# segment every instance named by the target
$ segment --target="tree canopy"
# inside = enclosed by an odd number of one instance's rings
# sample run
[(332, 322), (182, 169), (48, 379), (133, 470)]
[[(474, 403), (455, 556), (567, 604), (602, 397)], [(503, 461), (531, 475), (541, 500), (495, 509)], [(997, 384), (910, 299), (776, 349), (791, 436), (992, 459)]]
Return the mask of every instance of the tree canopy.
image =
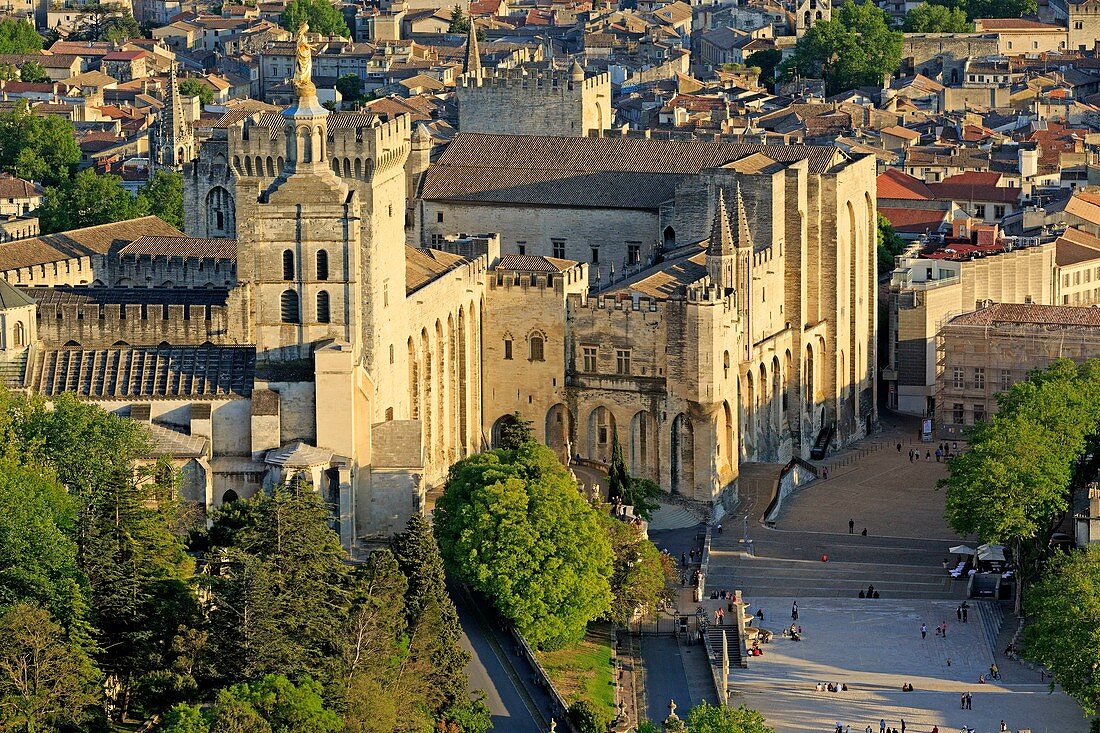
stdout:
[(879, 275), (893, 271), (895, 262), (895, 256), (905, 251), (906, 244), (896, 232), (889, 220), (881, 214), (877, 215), (877, 254)]
[(28, 61), (19, 66), (19, 76), (21, 81), (33, 83), (50, 83), (52, 80), (42, 64), (36, 61)]
[(500, 430), (500, 447), (506, 449), (515, 449), (535, 440), (531, 421), (524, 420), (521, 414), (517, 411), (502, 419)]
[(1100, 664), (1100, 640), (1097, 636), (1097, 629), (1100, 624), (1100, 546), (1089, 545), (1083, 549), (1060, 555), (1053, 560), (1043, 578), (1031, 587), (1025, 598), (1025, 609), (1029, 622), (1024, 628), (1023, 654), (1028, 659), (1048, 667), (1059, 685), (1080, 703), (1086, 714), (1093, 715), (1100, 709), (1100, 678), (1095, 673)]
[(56, 185), (68, 179), (72, 168), (80, 161), (81, 153), (76, 141), (72, 122), (59, 116), (33, 114), (26, 103), (19, 103), (10, 111), (0, 113), (0, 168), (16, 176), (48, 185)]
[(30, 54), (40, 51), (43, 45), (42, 38), (37, 32), (34, 26), (28, 20), (9, 18), (0, 19), (0, 54)]
[(155, 215), (175, 227), (182, 230), (184, 225), (183, 198), (183, 184), (182, 173), (158, 170), (150, 180), (139, 190), (136, 207), (137, 211)]
[(350, 37), (350, 31), (339, 8), (329, 0), (291, 0), (286, 5), (282, 18), (281, 23), (284, 28), (292, 32), (296, 32), (303, 22), (308, 22), (310, 32), (317, 33), (328, 36)]
[(660, 487), (651, 480), (631, 477), (627, 468), (621, 445), (618, 439), (617, 428), (612, 428), (612, 451), (608, 471), (608, 500), (618, 499), (625, 505), (634, 507), (634, 514), (648, 521), (659, 505), (656, 500), (661, 494)]
[(776, 71), (782, 60), (782, 51), (775, 49), (764, 49), (750, 54), (745, 60), (746, 66), (760, 68), (759, 80), (768, 90), (774, 90)]
[(1100, 361), (1088, 361), (1079, 367), (1069, 360), (1060, 359), (998, 396), (999, 410), (991, 419), (971, 427), (968, 450), (949, 462), (949, 476), (939, 484), (946, 489), (946, 516), (950, 525), (961, 534), (975, 533), (984, 541), (1007, 543), (1017, 540), (1038, 540), (1043, 546), (1069, 506), (1079, 461), (1088, 454), (1100, 424), (1100, 403), (1093, 397), (1100, 389)]
[(843, 5), (835, 9), (831, 20), (817, 22), (797, 41), (794, 54), (781, 66), (787, 76), (797, 75), (824, 79), (827, 93), (833, 94), (863, 86), (881, 87), (884, 78), (895, 73), (901, 64), (902, 34), (891, 29), (882, 10), (871, 2), (856, 3), (847, 0)]
[(687, 718), (687, 725), (691, 733), (775, 733), (773, 729), (767, 726), (764, 717), (757, 711), (741, 706), (736, 708), (725, 706), (711, 706), (705, 701), (692, 708)]
[(282, 675), (268, 675), (259, 680), (234, 685), (218, 692), (213, 706), (204, 709), (196, 705), (180, 705), (170, 710), (159, 730), (163, 733), (221, 733), (225, 731), (234, 731), (262, 733), (337, 733), (345, 729), (340, 716), (325, 707), (322, 686), (310, 678), (304, 678), (297, 685)]
[(640, 528), (618, 520), (605, 514), (603, 520), (607, 528), (614, 557), (613, 572), (610, 581), (612, 600), (607, 616), (609, 620), (624, 625), (630, 622), (640, 613), (644, 616), (652, 616), (660, 602), (671, 597), (666, 585), (676, 578), (675, 566), (671, 557), (660, 552), (653, 543), (643, 536)]
[(921, 3), (906, 13), (903, 27), (905, 32), (914, 33), (968, 33), (973, 32), (973, 24), (968, 20), (966, 12), (960, 7), (950, 7), (926, 3)]
[(608, 612), (611, 600), (612, 553), (609, 540), (596, 510), (588, 505), (578, 491), (576, 483), (549, 448), (530, 442), (517, 448), (492, 450), (460, 461), (451, 468), (447, 484), (435, 510), (435, 532), (449, 572), (489, 598), (501, 614), (514, 622), (531, 644), (546, 649), (559, 648), (582, 639), (588, 622)]
[(184, 96), (189, 97), (198, 97), (202, 105), (212, 104), (214, 97), (213, 89), (209, 85), (204, 83), (198, 79), (191, 77), (180, 80), (178, 85), (179, 93)]
[(941, 5), (951, 9), (958, 9), (964, 12), (967, 19), (971, 21), (980, 18), (1015, 18), (1033, 15), (1037, 12), (1037, 0), (927, 0), (932, 5)]
[(120, 177), (110, 174), (98, 174), (90, 168), (82, 171), (71, 179), (54, 186), (47, 187), (39, 214), (41, 228), (44, 233), (49, 233), (131, 219), (146, 214), (143, 202), (122, 187)]

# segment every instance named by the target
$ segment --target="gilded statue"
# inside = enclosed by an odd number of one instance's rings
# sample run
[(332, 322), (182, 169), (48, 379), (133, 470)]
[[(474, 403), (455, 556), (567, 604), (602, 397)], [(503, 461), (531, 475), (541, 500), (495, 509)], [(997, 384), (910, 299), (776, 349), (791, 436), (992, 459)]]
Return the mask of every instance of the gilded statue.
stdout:
[(308, 42), (307, 35), (309, 27), (307, 22), (303, 22), (299, 27), (295, 35), (296, 50), (295, 55), (295, 69), (293, 84), (300, 94), (311, 91), (315, 89), (311, 79), (312, 71), (312, 56), (313, 46)]

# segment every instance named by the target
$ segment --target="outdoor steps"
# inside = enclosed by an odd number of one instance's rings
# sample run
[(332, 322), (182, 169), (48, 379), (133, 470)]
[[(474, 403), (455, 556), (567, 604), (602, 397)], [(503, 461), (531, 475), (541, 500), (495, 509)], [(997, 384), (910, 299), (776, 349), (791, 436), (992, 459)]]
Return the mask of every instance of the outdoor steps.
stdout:
[(787, 596), (818, 597), (856, 597), (859, 591), (872, 583), (884, 598), (935, 599), (962, 598), (965, 594), (966, 582), (953, 580), (940, 568), (924, 566), (885, 565), (873, 563), (805, 561), (744, 557), (735, 565), (712, 564), (706, 580), (708, 590), (742, 590), (747, 598)]
[(658, 509), (654, 512), (649, 524), (649, 531), (656, 531), (692, 528), (699, 525), (701, 520), (692, 512), (681, 505), (661, 503)]
[(727, 646), (731, 669), (747, 666), (742, 654), (741, 644), (735, 626), (725, 625), (709, 625), (706, 632), (708, 644), (715, 657), (714, 663), (719, 669), (721, 665), (722, 643), (722, 635), (723, 631), (727, 632)]

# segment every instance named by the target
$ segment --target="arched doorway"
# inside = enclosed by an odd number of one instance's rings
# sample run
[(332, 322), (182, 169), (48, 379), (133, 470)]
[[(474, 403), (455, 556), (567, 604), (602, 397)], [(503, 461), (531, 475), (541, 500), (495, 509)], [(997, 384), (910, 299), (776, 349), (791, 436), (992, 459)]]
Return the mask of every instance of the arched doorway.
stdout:
[(496, 449), (502, 447), (502, 440), (507, 429), (516, 424), (516, 418), (511, 413), (500, 417), (493, 423), (490, 434), (491, 448)]
[(545, 424), (545, 436), (546, 444), (561, 458), (568, 458), (573, 449), (572, 441), (571, 416), (567, 407), (560, 403), (552, 406), (547, 412)]
[(690, 495), (694, 494), (695, 479), (694, 470), (694, 432), (690, 417), (682, 413), (674, 418), (671, 430), (671, 451), (672, 455), (671, 472), (671, 488), (674, 493), (680, 493)]
[(612, 436), (615, 432), (615, 420), (613, 414), (605, 407), (601, 406), (596, 408), (590, 413), (588, 421), (588, 455), (590, 459), (606, 463), (610, 461), (612, 441)]
[(238, 501), (239, 497), (235, 490), (229, 489), (223, 493), (222, 498), (222, 503), (223, 505)]

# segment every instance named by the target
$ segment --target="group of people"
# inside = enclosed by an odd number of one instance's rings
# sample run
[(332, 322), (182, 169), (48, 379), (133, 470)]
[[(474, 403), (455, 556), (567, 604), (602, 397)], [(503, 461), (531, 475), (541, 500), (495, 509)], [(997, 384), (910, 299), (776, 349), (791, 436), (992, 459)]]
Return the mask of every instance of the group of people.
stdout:
[(968, 618), (969, 604), (965, 601), (957, 607), (957, 618), (960, 622), (964, 623), (968, 623)]
[(874, 588), (873, 584), (869, 584), (869, 585), (866, 591), (861, 589), (858, 593), (858, 598), (869, 598), (878, 599), (880, 596), (879, 592)]
[(820, 682), (816, 684), (816, 691), (821, 692), (847, 692), (848, 690), (846, 683), (834, 682)]
[[(936, 462), (945, 461), (958, 455), (958, 447), (957, 442), (942, 442), (935, 448), (934, 452), (930, 449), (925, 449), (924, 461), (931, 462), (934, 455)], [(919, 448), (911, 448), (908, 453), (908, 457), (911, 463), (918, 462), (921, 460), (921, 452)], [(896, 446), (899, 455), (902, 451), (902, 444), (899, 441)]]
[(793, 623), (788, 627), (784, 628), (783, 635), (785, 638), (789, 638), (794, 641), (801, 641), (802, 631), (802, 626)]

